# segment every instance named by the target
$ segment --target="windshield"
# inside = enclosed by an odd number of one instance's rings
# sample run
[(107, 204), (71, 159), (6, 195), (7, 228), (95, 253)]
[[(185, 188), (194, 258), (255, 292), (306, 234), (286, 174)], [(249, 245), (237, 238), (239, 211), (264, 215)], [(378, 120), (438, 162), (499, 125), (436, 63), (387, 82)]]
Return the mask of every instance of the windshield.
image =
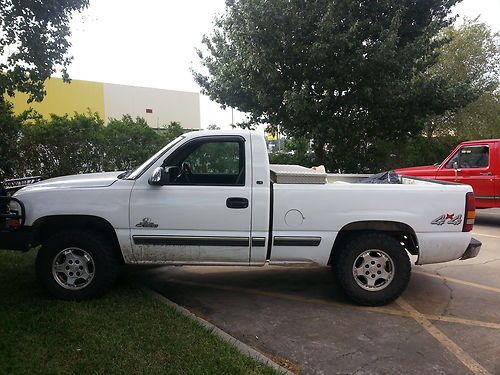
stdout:
[(183, 139), (184, 139), (184, 136), (180, 136), (175, 139), (169, 143), (163, 148), (142, 164), (133, 170), (125, 176), (122, 178), (130, 179), (134, 179), (141, 175), (143, 171), (150, 167), (150, 165), (154, 163), (160, 156), (166, 152)]

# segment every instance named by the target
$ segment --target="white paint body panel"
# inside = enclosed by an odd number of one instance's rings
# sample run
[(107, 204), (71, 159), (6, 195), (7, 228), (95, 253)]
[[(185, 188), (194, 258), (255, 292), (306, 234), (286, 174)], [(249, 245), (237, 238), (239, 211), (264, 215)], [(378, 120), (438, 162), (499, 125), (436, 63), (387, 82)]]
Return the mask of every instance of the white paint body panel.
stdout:
[[(34, 225), (37, 219), (54, 215), (88, 215), (103, 218), (115, 228), (126, 263), (214, 264), (262, 265), (266, 262), (269, 238), (271, 195), (269, 167), (265, 143), (262, 135), (248, 131), (207, 131), (188, 133), (180, 142), (160, 156), (133, 180), (118, 180), (118, 172), (64, 177), (45, 181), (20, 190), (16, 195), (26, 206), (27, 217), (26, 225)], [(312, 245), (272, 245), (270, 262), (277, 264), (312, 263), (327, 265), (337, 234), (348, 224), (363, 221), (388, 221), (406, 224), (415, 232), (419, 247), (418, 264), (450, 261), (461, 257), (471, 240), (471, 234), (462, 232), (462, 225), (431, 225), (432, 221), (443, 214), (464, 215), (466, 193), (473, 191), (468, 185), (444, 185), (426, 181), (408, 180), (404, 184), (394, 185), (352, 183), (306, 184), (273, 184), (273, 238), (320, 238), (319, 242)], [(195, 137), (236, 135), (245, 138), (245, 186), (152, 186), (147, 183), (155, 167), (161, 166), (164, 160), (179, 147)], [(173, 245), (167, 246), (134, 244), (134, 236), (158, 236), (236, 238), (249, 238), (248, 245), (234, 246)], [(227, 197), (245, 197), (249, 202), (247, 209), (227, 209), (226, 202)], [(136, 227), (144, 218), (150, 218), (158, 227)], [(252, 245), (252, 239), (259, 239), (259, 244)]]
[[(244, 197), (250, 200), (250, 189), (243, 187), (187, 186), (168, 186), (154, 187), (147, 185), (133, 188), (130, 207), (131, 227), (131, 236), (145, 236), (149, 235), (170, 236), (184, 236), (202, 237), (206, 236), (227, 237), (250, 237), (250, 208), (241, 210), (226, 208), (226, 198), (230, 196)], [(234, 247), (222, 246), (159, 246), (137, 245), (132, 244), (137, 257), (145, 261), (177, 262), (239, 262), (249, 264), (249, 246)], [(157, 228), (143, 228), (134, 226), (146, 217), (153, 218), (154, 222), (159, 224)]]
[[(251, 177), (246, 175), (245, 186), (185, 186), (181, 185), (151, 186), (148, 182), (151, 173), (146, 172), (136, 180), (131, 196), (130, 207), (131, 233), (132, 237), (153, 235), (162, 236), (201, 237), (244, 237), (249, 238), (251, 225)], [(154, 262), (178, 264), (219, 263), (233, 264), (238, 263), (249, 265), (250, 246), (178, 246), (136, 245), (132, 239), (132, 247), (137, 258), (144, 262)], [(230, 197), (241, 197), (249, 200), (250, 206), (245, 209), (230, 209), (226, 207), (226, 199)], [(241, 135), (245, 138), (245, 170), (251, 170), (251, 151), (250, 132)], [(135, 226), (144, 218), (152, 218), (154, 222), (159, 224), (157, 228), (141, 228)], [(153, 170), (157, 167), (161, 166), (164, 160), (178, 148), (174, 148), (159, 158), (148, 170)], [(198, 132), (187, 136), (177, 147), (180, 147), (194, 138), (194, 134), (200, 136), (204, 133)]]
[[(386, 221), (406, 224), (414, 230), (419, 244), (420, 256), (418, 264), (441, 262), (460, 258), (466, 249), (471, 239), (470, 233), (461, 232), (463, 226), (446, 224), (442, 226), (432, 225), (431, 221), (444, 213), (464, 214), (465, 194), (469, 189), (461, 185), (444, 185), (426, 183), (409, 185), (365, 184), (284, 185), (274, 184), (274, 193), (273, 236), (320, 236), (322, 239), (319, 247), (272, 247), (272, 262), (291, 260), (296, 261), (307, 259), (313, 262), (326, 265), (337, 234), (348, 224), (363, 221)], [(291, 208), (302, 212), (303, 220), (302, 225), (292, 227), (285, 222), (285, 215)], [(437, 242), (430, 241), (433, 237)], [(428, 236), (433, 233), (437, 236)]]
[[(26, 226), (33, 226), (38, 219), (58, 215), (86, 215), (99, 217), (109, 222), (115, 228), (124, 259), (128, 263), (134, 263), (138, 260), (133, 255), (130, 243), (129, 206), (130, 193), (134, 182), (127, 180), (119, 180), (115, 177), (120, 173), (113, 172), (113, 181), (110, 185), (108, 173), (103, 173), (103, 180), (108, 181), (104, 185), (110, 186), (91, 187), (89, 182), (84, 180), (86, 175), (80, 175), (82, 187), (75, 187), (75, 176), (68, 176), (68, 181), (63, 177), (44, 181), (24, 188), (16, 193), (15, 197), (22, 201), (26, 209)], [(90, 174), (90, 181), (101, 180), (94, 174)], [(95, 185), (95, 181), (90, 184)]]

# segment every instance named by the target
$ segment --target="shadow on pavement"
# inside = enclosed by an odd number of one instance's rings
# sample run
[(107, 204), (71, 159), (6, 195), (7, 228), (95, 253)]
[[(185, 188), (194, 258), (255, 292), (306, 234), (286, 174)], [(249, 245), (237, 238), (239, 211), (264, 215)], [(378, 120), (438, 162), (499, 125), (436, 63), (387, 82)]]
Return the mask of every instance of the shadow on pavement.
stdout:
[(475, 223), (476, 225), (480, 225), (500, 227), (500, 210), (498, 209), (479, 209), (477, 210), (476, 211), (476, 218)]

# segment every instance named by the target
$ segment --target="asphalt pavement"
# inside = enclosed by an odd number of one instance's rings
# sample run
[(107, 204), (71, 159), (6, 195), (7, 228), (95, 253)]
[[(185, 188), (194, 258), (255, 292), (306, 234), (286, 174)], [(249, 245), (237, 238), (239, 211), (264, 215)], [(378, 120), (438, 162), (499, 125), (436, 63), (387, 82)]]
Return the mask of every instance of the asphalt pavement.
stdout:
[(426, 266), (414, 266), (409, 288), (398, 300), (388, 306), (373, 308), (355, 306), (344, 298), (334, 283), (330, 269), (322, 267), (159, 267), (138, 272), (140, 280), (148, 286), (293, 371), (302, 374), (485, 374), (500, 375), (500, 209), (478, 210), (474, 236), (483, 243), (479, 256), (473, 259)]

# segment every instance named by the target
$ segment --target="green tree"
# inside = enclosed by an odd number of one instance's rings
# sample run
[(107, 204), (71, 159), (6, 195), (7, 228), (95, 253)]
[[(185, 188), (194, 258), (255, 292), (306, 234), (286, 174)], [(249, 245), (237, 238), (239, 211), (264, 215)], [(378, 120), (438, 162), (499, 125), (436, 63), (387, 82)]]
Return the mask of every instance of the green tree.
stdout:
[(32, 120), (22, 125), (22, 136), (19, 142), (18, 175), (40, 175), (45, 178), (80, 173), (96, 172), (102, 170), (102, 151), (100, 133), (103, 127), (103, 122), (96, 113), (82, 114), (76, 113), (72, 116), (61, 116), (51, 115), (50, 121), (35, 116)]
[(14, 170), (17, 165), (18, 142), (21, 132), (21, 122), (18, 117), (14, 115), (11, 104), (0, 100), (0, 128), (1, 132), (0, 141), (0, 181), (8, 177), (13, 175)]
[(436, 163), (441, 163), (458, 144), (465, 140), (449, 135), (429, 138), (419, 135), (402, 142), (397, 143), (392, 141), (380, 140), (369, 148), (365, 162), (363, 164), (363, 171), (369, 173), (373, 173), (406, 167), (425, 165), (432, 165)]
[(68, 80), (67, 68), (71, 60), (67, 53), (70, 44), (68, 38), (70, 34), (69, 22), (73, 11), (80, 11), (88, 5), (88, 0), (0, 0), (0, 132), (1, 136), (0, 145), (0, 179), (14, 175), (16, 151), (20, 128), (18, 121), (12, 113), (10, 108), (5, 99), (6, 94), (13, 96), (16, 90), (29, 94), (29, 100), (41, 101), (45, 94), (44, 83), (58, 68), (62, 73), (63, 79)]
[[(275, 128), (279, 126), (287, 135), (313, 140), (317, 163), (327, 162), (331, 169), (360, 170), (367, 155), (369, 146), (379, 139), (401, 140), (421, 132), (426, 118), (463, 105), (474, 98), (468, 89), (457, 89), (453, 82), (429, 71), (437, 59), (439, 48), (448, 42), (439, 32), (450, 24), (449, 11), (457, 0), (432, 0), (428, 1), (396, 0), (379, 1), (363, 0), (319, 0), (315, 1), (293, 0), (232, 0), (227, 2), (226, 13), (215, 20), (213, 33), (203, 38), (204, 49), (198, 52), (204, 69), (192, 73), (204, 92), (224, 107), (233, 107), (248, 114), (248, 127), (263, 122)], [(325, 156), (325, 142), (329, 151)]]
[(113, 170), (129, 170), (141, 164), (162, 147), (163, 139), (154, 129), (150, 128), (144, 118), (138, 117), (134, 120), (130, 115), (125, 115), (120, 119), (111, 119), (106, 127), (103, 128), (101, 134), (101, 141), (103, 156), (103, 169), (108, 171)]
[(446, 128), (451, 129), (458, 137), (466, 140), (479, 139), (487, 139), (500, 138), (500, 92), (489, 92), (482, 95), (475, 101), (457, 112), (446, 124)]
[(455, 87), (463, 86), (465, 90), (469, 90), (476, 99), (455, 111), (446, 111), (441, 115), (431, 117), (426, 123), (425, 133), (429, 138), (435, 135), (445, 135), (454, 134), (463, 138), (476, 138), (498, 136), (500, 130), (497, 116), (500, 110), (499, 105), (499, 94), (495, 91), (499, 88), (500, 68), (500, 35), (492, 32), (486, 24), (473, 21), (468, 21), (458, 27), (447, 27), (442, 34), (451, 41), (442, 47), (438, 62), (430, 69), (430, 73), (442, 76), (453, 82)]
[(40, 175), (44, 178), (54, 177), (64, 175), (105, 171), (129, 170), (142, 163), (171, 140), (179, 135), (179, 123), (171, 123), (163, 133), (149, 127), (145, 119), (140, 117), (134, 119), (127, 114), (120, 119), (111, 119), (106, 127), (103, 121), (96, 113), (80, 114), (76, 113), (72, 116), (52, 116), (48, 121), (33, 111), (20, 116), (11, 118), (19, 122), (20, 132), (17, 137), (17, 141), (12, 145), (18, 152), (9, 160), (16, 165), (15, 174), (20, 177), (30, 175)]
[(68, 39), (70, 32), (69, 22), (73, 12), (83, 10), (88, 4), (88, 0), (0, 0), (0, 54), (5, 62), (0, 62), (0, 101), (4, 100), (5, 93), (13, 96), (16, 90), (30, 94), (30, 100), (40, 101), (45, 94), (44, 83), (58, 68), (62, 72), (64, 80), (68, 80), (67, 68), (71, 60), (67, 53), (70, 43)]
[(283, 150), (272, 152), (269, 155), (269, 159), (271, 164), (295, 164), (304, 166), (311, 167), (316, 164), (313, 159), (310, 148), (310, 140), (303, 138), (299, 138), (289, 137), (284, 140), (283, 145)]
[(183, 134), (186, 132), (186, 128), (185, 130), (178, 121), (171, 121), (168, 125), (164, 126), (162, 130), (160, 131), (161, 139), (162, 137), (161, 142), (165, 145), (174, 139)]

